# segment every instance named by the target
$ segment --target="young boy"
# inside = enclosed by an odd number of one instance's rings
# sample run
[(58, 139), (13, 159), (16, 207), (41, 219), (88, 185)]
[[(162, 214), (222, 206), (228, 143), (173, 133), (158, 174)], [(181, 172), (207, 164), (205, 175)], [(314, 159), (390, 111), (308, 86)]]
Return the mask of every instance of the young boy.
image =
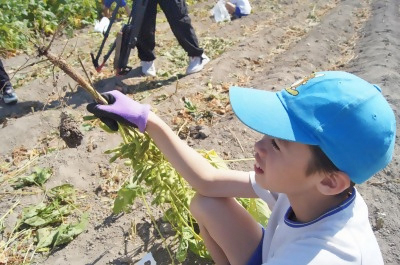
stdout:
[[(232, 109), (244, 124), (265, 135), (254, 145), (255, 159), (254, 172), (246, 172), (216, 169), (178, 137), (160, 118), (150, 111), (150, 107), (136, 102), (116, 91), (105, 93), (109, 105), (88, 104), (88, 110), (98, 116), (114, 130), (118, 129), (116, 121), (137, 127), (142, 132), (146, 130), (169, 161), (197, 192), (191, 203), (191, 210), (199, 225), (201, 235), (216, 264), (368, 264), (375, 265), (384, 263), (379, 248), (368, 219), (367, 206), (353, 185), (364, 182), (388, 164), (392, 157), (396, 127), (394, 113), (382, 95), (379, 88), (354, 75), (344, 72), (329, 71), (316, 73), (277, 93), (253, 89), (233, 87), (229, 90)], [(234, 197), (258, 197), (265, 199), (272, 211), (267, 227), (261, 227), (244, 208), (237, 203)]]

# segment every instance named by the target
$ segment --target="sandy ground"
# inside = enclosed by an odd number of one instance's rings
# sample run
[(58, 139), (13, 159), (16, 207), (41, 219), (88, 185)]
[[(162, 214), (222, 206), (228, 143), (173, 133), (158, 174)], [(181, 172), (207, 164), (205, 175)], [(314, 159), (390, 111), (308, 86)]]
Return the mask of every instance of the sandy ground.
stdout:
[[(213, 5), (213, 1), (202, 1), (191, 8), (193, 24), (201, 41), (215, 37), (222, 38), (231, 43), (221, 55), (215, 54), (203, 72), (179, 78), (158, 78), (151, 80), (138, 76), (138, 66), (136, 52), (131, 53), (131, 63), (135, 67), (127, 77), (120, 79), (114, 78), (109, 69), (100, 74), (90, 71), (93, 78), (98, 80), (94, 85), (101, 92), (110, 90), (117, 86), (136, 98), (151, 104), (168, 123), (173, 125), (173, 120), (184, 107), (181, 97), (194, 98), (211, 92), (219, 93), (223, 107), (227, 105), (227, 95), (220, 86), (237, 85), (269, 90), (277, 90), (314, 71), (339, 69), (353, 73), (381, 86), (383, 93), (394, 110), (398, 121), (400, 117), (400, 53), (400, 2), (396, 0), (290, 1), (259, 1), (252, 1), (253, 13), (247, 17), (222, 24), (216, 24), (207, 13)], [(0, 188), (0, 213), (5, 213), (17, 199), (20, 204), (5, 222), (11, 228), (22, 207), (40, 201), (44, 194), (24, 195), (15, 193), (6, 179), (9, 174), (31, 160), (31, 166), (26, 169), (26, 173), (31, 172), (33, 167), (52, 168), (54, 174), (46, 184), (46, 189), (65, 183), (73, 184), (80, 192), (83, 203), (82, 209), (90, 214), (90, 222), (87, 230), (69, 244), (53, 252), (48, 256), (36, 255), (33, 261), (39, 264), (124, 264), (137, 261), (148, 252), (152, 252), (158, 264), (171, 264), (168, 254), (149, 217), (146, 208), (140, 203), (136, 203), (130, 214), (111, 215), (113, 199), (105, 190), (104, 172), (117, 172), (123, 177), (127, 169), (118, 163), (110, 164), (104, 151), (117, 146), (121, 141), (119, 134), (108, 134), (98, 128), (88, 131), (82, 130), (84, 137), (80, 146), (68, 149), (58, 135), (61, 111), (67, 111), (82, 125), (82, 116), (87, 115), (85, 106), (92, 99), (68, 77), (57, 72), (53, 75), (53, 70), (46, 62), (18, 71), (12, 82), (18, 82), (17, 92), (20, 99), (18, 104), (13, 106), (0, 105), (0, 162), (13, 165), (2, 173)], [(358, 187), (369, 208), (370, 221), (373, 227), (386, 264), (400, 264), (400, 255), (398, 239), (400, 226), (399, 187), (399, 142), (397, 138), (393, 160), (389, 166), (370, 180)], [(201, 140), (188, 137), (187, 141), (195, 148), (214, 149), (225, 159), (252, 158), (252, 143), (261, 136), (248, 129), (238, 121), (230, 111), (218, 114), (212, 124), (206, 124), (211, 136)], [(59, 53), (65, 49), (64, 54), (79, 69), (75, 54), (87, 54), (89, 50), (95, 50), (99, 42), (98, 37), (85, 28), (67, 42), (64, 38), (53, 45), (52, 52)], [(164, 51), (174, 42), (167, 23), (160, 14), (157, 30), (157, 66), (159, 76), (173, 66)], [(3, 61), (11, 76), (27, 59), (28, 55), (20, 55)], [(26, 157), (20, 161), (15, 159), (34, 150), (44, 150), (50, 146), (57, 151), (49, 153), (43, 152), (35, 159)], [(252, 170), (252, 161), (229, 163), (230, 168)], [(183, 264), (213, 264), (190, 255)], [(169, 243), (174, 234), (166, 227), (162, 232)], [(160, 210), (152, 207), (152, 213), (162, 226)], [(136, 224), (136, 235), (131, 235), (132, 224)], [(160, 95), (167, 95), (166, 99), (158, 102)], [(91, 69), (89, 60), (84, 60), (86, 67)], [(177, 246), (169, 245), (172, 250)]]

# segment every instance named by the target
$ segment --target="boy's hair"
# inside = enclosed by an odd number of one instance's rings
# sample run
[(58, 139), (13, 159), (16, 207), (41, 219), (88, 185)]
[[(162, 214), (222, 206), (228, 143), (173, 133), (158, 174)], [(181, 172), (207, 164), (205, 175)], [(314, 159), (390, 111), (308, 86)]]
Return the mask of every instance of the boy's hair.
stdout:
[[(308, 167), (306, 170), (306, 175), (308, 176), (318, 172), (329, 173), (335, 172), (336, 171), (340, 171), (321, 149), (321, 148), (315, 145), (309, 145), (310, 151), (311, 149), (312, 156), (311, 160), (309, 162)], [(346, 196), (352, 193), (352, 187), (354, 187), (355, 183), (351, 180), (350, 186), (342, 192), (336, 195), (337, 196)]]
[(341, 172), (345, 172), (354, 183), (361, 184), (386, 166), (391, 161), (394, 147), (396, 128), (395, 116), (379, 87), (349, 73), (336, 71), (327, 71), (325, 72), (318, 72), (293, 84), (285, 89), (278, 92), (273, 92), (254, 89), (235, 87), (230, 88), (230, 101), (233, 110), (240, 120), (252, 129), (269, 136), (299, 143), (318, 146)]
[(314, 145), (309, 145), (312, 154), (312, 158), (309, 162), (308, 167), (306, 171), (306, 175), (308, 176), (318, 172), (330, 173), (332, 172), (339, 171), (339, 170), (334, 164), (318, 146)]

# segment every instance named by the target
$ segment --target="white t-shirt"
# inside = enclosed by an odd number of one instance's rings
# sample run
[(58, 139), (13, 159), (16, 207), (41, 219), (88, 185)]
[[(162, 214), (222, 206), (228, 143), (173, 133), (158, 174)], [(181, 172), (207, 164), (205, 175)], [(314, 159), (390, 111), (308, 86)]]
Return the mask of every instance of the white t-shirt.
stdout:
[(243, 15), (247, 15), (251, 13), (251, 8), (250, 4), (248, 0), (231, 0), (230, 2), (238, 7)]
[(307, 223), (300, 223), (289, 220), (288, 217), (292, 212), (289, 201), (286, 195), (273, 193), (263, 189), (255, 183), (254, 172), (250, 172), (250, 178), (253, 188), (257, 195), (267, 203), (272, 211), (270, 218), (267, 225), (263, 240), (263, 251), (262, 256), (263, 264), (274, 265), (298, 264), (327, 265), (353, 264), (374, 265), (378, 265), (383, 264), (382, 256), (377, 242), (368, 219), (368, 210), (366, 205), (360, 194), (354, 189), (353, 194), (340, 205), (321, 216), (315, 220)]

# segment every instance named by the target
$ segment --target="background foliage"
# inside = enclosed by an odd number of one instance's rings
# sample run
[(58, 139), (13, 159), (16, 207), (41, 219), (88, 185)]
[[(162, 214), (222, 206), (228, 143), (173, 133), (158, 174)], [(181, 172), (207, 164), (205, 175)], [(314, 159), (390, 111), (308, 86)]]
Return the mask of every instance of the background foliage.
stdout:
[[(102, 0), (0, 0), (0, 55), (7, 56), (15, 54), (19, 50), (27, 50), (32, 44), (28, 41), (39, 35), (52, 35), (59, 24), (65, 22), (67, 32), (71, 33), (73, 29), (79, 29), (89, 24), (93, 24), (95, 20), (101, 18), (102, 4)], [(189, 6), (199, 0), (187, 0)], [(128, 0), (127, 3), (131, 7), (133, 0)], [(117, 5), (113, 2), (112, 9)]]
[(42, 34), (49, 35), (53, 33), (56, 28), (60, 23), (65, 22), (66, 26), (66, 30), (80, 28), (88, 24), (92, 24), (101, 11), (101, 0), (95, 1), (91, 0), (0, 0), (0, 54), (5, 55), (14, 53), (18, 50), (23, 50), (29, 47), (29, 38)]

